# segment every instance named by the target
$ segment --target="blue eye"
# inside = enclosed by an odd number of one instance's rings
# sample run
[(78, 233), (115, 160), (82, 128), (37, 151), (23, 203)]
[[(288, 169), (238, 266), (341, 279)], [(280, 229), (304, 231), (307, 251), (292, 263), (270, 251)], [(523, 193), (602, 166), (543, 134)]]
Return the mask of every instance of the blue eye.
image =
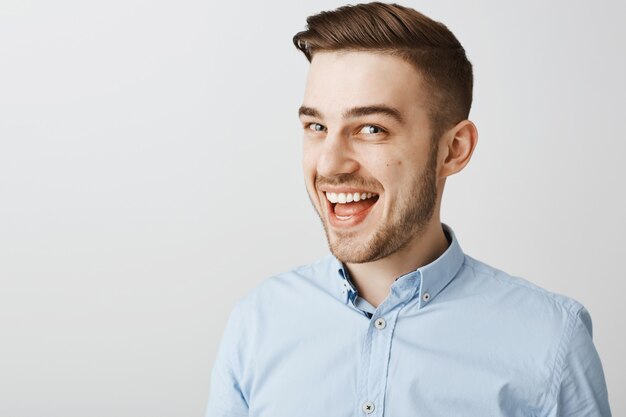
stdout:
[(325, 131), (325, 127), (322, 125), (318, 123), (311, 123), (307, 125), (306, 128), (316, 132), (321, 132)]
[(375, 125), (366, 125), (365, 124), (359, 133), (372, 134), (377, 134), (382, 133), (385, 131), (383, 129)]

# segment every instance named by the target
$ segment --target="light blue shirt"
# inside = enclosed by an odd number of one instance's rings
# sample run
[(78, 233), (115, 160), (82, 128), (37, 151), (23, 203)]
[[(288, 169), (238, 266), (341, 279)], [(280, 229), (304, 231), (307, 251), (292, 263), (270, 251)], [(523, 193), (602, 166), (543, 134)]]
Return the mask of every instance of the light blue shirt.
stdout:
[(239, 416), (262, 417), (400, 417), (585, 416), (611, 416), (605, 380), (600, 360), (592, 341), (590, 316), (583, 306), (572, 299), (546, 291), (522, 279), (514, 277), (465, 255), (451, 229), (443, 224), (451, 245), (436, 261), (396, 279), (387, 298), (376, 309), (358, 295), (342, 264), (331, 255), (317, 262), (267, 279), (239, 302), (231, 313), (212, 373), (207, 417)]

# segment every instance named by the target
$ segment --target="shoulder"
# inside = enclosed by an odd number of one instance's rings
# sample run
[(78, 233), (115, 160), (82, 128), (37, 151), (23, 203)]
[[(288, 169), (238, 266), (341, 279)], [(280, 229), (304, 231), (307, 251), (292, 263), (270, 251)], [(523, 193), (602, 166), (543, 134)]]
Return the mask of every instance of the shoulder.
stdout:
[[(466, 255), (463, 266), (456, 282), (458, 299), (473, 311), (473, 318), (488, 322), (491, 336), (509, 346), (506, 357), (515, 357), (518, 363), (536, 363), (532, 370), (519, 370), (536, 375), (533, 379), (537, 385), (543, 387), (542, 402), (546, 409), (570, 407), (574, 409), (582, 404), (606, 404), (606, 390), (601, 364), (592, 340), (592, 323), (590, 314), (582, 304), (573, 298), (549, 291), (523, 278), (512, 275)], [(584, 415), (599, 415), (592, 412)], [(580, 399), (574, 399), (580, 393)]]
[(311, 302), (318, 295), (327, 294), (338, 285), (337, 271), (331, 254), (310, 263), (297, 266), (264, 279), (255, 287), (241, 297), (234, 309), (248, 313), (256, 313), (287, 308), (291, 305), (296, 304), (302, 305)]
[(472, 318), (488, 324), (490, 331), (509, 341), (514, 341), (528, 351), (540, 356), (545, 355), (546, 362), (555, 364), (567, 348), (573, 332), (584, 328), (590, 337), (592, 333), (591, 319), (583, 304), (573, 298), (547, 290), (523, 278), (515, 276), (466, 255), (460, 273), (453, 282), (455, 287), (450, 297), (464, 311), (471, 311)]
[(466, 277), (464, 284), (473, 290), (496, 299), (506, 300), (506, 305), (513, 309), (524, 310), (532, 309), (533, 313), (530, 317), (536, 317), (541, 313), (551, 313), (542, 317), (546, 320), (554, 319), (568, 321), (575, 320), (581, 315), (585, 314), (584, 306), (576, 300), (570, 297), (550, 291), (539, 286), (522, 277), (515, 276), (478, 260), (466, 254), (462, 270)]

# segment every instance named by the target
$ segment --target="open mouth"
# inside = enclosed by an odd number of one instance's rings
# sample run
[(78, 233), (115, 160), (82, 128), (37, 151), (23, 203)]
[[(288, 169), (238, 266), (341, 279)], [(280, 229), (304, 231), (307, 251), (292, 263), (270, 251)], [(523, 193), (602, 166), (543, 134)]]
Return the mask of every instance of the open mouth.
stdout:
[(375, 193), (362, 191), (360, 192), (339, 193), (325, 192), (325, 194), (329, 210), (331, 224), (338, 227), (352, 226), (362, 222), (379, 199), (379, 195)]

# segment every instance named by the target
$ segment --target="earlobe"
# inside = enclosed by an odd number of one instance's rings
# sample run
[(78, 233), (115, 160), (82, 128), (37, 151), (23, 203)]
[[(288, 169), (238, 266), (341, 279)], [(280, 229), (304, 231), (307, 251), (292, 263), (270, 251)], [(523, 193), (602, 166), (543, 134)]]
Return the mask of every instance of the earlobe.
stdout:
[(460, 171), (467, 165), (470, 160), (477, 143), (478, 137), (477, 129), (473, 122), (464, 119), (451, 129), (445, 136), (445, 142), (441, 144), (444, 157), (441, 167), (440, 176), (445, 177), (455, 174)]

